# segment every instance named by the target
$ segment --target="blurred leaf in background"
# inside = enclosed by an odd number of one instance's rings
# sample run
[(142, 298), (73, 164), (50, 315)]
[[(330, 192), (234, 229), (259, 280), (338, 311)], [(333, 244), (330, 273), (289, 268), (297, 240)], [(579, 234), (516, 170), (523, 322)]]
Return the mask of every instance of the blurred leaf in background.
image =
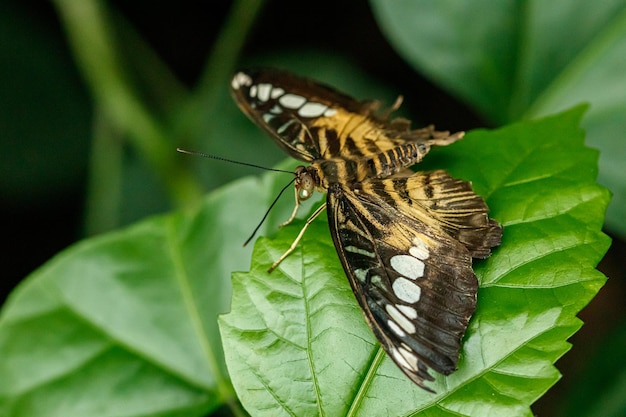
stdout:
[[(228, 310), (230, 302), (230, 271), (245, 268), (252, 248), (243, 249), (241, 243), (258, 219), (258, 207), (269, 203), (284, 182), (281, 176), (266, 175), (264, 179), (247, 178), (215, 191), (195, 210), (148, 219), (126, 229), (86, 240), (62, 252), (33, 274), (13, 294), (5, 306), (0, 324), (0, 413), (10, 416), (90, 416), (111, 415), (118, 407), (128, 416), (161, 415), (203, 415), (228, 404), (233, 415), (241, 414), (227, 374), (217, 327), (217, 314)], [(291, 210), (286, 200), (269, 219), (265, 226), (275, 229)]]
[(450, 0), (430, 0), (417, 3), (410, 0), (395, 1), (371, 0), (378, 22), (399, 54), (415, 69), (425, 74), (477, 109), (494, 123), (503, 124), (522, 119), (552, 114), (583, 102), (591, 103), (591, 107), (582, 124), (587, 131), (588, 144), (601, 150), (599, 181), (613, 191), (614, 197), (607, 214), (607, 225), (622, 236), (626, 236), (626, 178), (623, 167), (626, 156), (626, 71), (626, 3), (621, 0), (610, 0), (592, 5), (573, 0), (539, 1), (500, 1), (496, 3), (484, 0), (463, 4)]

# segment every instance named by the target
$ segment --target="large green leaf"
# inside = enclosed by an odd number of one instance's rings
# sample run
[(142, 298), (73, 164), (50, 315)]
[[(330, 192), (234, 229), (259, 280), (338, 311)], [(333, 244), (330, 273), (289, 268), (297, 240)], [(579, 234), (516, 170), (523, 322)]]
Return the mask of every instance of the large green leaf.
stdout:
[(14, 294), (5, 307), (0, 324), (0, 350), (3, 354), (0, 364), (0, 410), (11, 416), (56, 415), (60, 416), (115, 415), (116, 409), (123, 406), (126, 415), (175, 415), (165, 411), (175, 409), (199, 410), (214, 407), (218, 396), (216, 380), (224, 370), (216, 367), (222, 354), (216, 339), (210, 337), (215, 331), (211, 318), (224, 309), (219, 300), (227, 288), (222, 281), (203, 272), (206, 261), (190, 254), (201, 253), (197, 235), (208, 226), (181, 216), (151, 220), (119, 233), (84, 242), (60, 255), (34, 274)]
[(611, 189), (615, 196), (607, 214), (607, 226), (626, 236), (626, 178), (623, 174), (623, 162), (626, 158), (626, 117), (626, 25), (626, 3), (620, 0), (609, 0), (595, 3), (572, 0), (538, 1), (490, 1), (456, 2), (452, 0), (401, 0), (397, 1), (371, 0), (374, 13), (383, 31), (399, 53), (414, 67), (471, 104), (496, 123), (508, 123), (524, 118), (553, 114), (582, 102), (589, 102), (591, 106), (582, 123), (588, 134), (588, 144), (601, 149), (599, 181)]
[(566, 339), (582, 325), (576, 314), (592, 299), (606, 279), (595, 268), (611, 242), (601, 231), (604, 211), (609, 200), (609, 192), (596, 184), (598, 152), (583, 146), (583, 132), (578, 126), (584, 110), (579, 108), (560, 115), (497, 130), (470, 132), (464, 140), (430, 154), (425, 169), (446, 167), (454, 176), (473, 181), (474, 189), (486, 198), (494, 217), (505, 225), (503, 242), (490, 259), (474, 263), (480, 283), (478, 307), (467, 332), (458, 371), (448, 377), (438, 376), (432, 387), (438, 394), (430, 394), (413, 385), (383, 353), (364, 320), (334, 250), (325, 220), (314, 221), (297, 248), (271, 275), (265, 270), (289, 246), (303, 222), (288, 226), (274, 239), (261, 238), (256, 245), (250, 272), (233, 274), (233, 310), (219, 319), (227, 364), (236, 390), (245, 408), (254, 416), (305, 415), (341, 415), (531, 416), (530, 405), (560, 377), (552, 364), (570, 348)]
[[(198, 210), (149, 219), (127, 229), (84, 241), (66, 250), (31, 275), (11, 295), (0, 316), (0, 416), (25, 416), (199, 416), (234, 397), (226, 372), (217, 325), (217, 314), (228, 310), (230, 296), (230, 271), (248, 268), (251, 248), (242, 248), (242, 243), (263, 214), (261, 207), (266, 207), (289, 176), (273, 173), (262, 181), (250, 177), (213, 192)], [(288, 216), (293, 202), (285, 198), (268, 219), (267, 226), (273, 229)]]

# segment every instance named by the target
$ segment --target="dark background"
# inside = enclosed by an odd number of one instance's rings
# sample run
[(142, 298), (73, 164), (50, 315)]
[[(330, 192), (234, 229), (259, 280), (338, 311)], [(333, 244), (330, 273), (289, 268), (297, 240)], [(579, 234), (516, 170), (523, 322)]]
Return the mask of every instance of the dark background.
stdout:
[[(19, 39), (11, 38), (0, 30), (0, 71), (5, 77), (0, 83), (13, 84), (12, 92), (20, 92), (19, 83), (25, 79), (11, 72), (17, 56), (31, 69), (31, 82), (51, 91), (47, 96), (52, 97), (71, 90), (76, 107), (59, 106), (53, 99), (47, 101), (38, 96), (2, 95), (0, 112), (7, 114), (18, 114), (19, 120), (0, 119), (7, 123), (24, 124), (25, 136), (29, 131), (29, 124), (41, 120), (71, 117), (76, 130), (72, 135), (83, 139), (72, 142), (72, 161), (61, 184), (49, 187), (27, 179), (38, 175), (36, 170), (21, 173), (26, 179), (13, 185), (5, 183), (19, 171), (19, 163), (11, 158), (11, 144), (0, 136), (0, 152), (5, 153), (1, 175), (4, 179), (0, 204), (3, 232), (2, 263), (5, 271), (0, 290), (0, 302), (26, 276), (58, 252), (83, 237), (83, 219), (93, 103), (75, 65), (55, 11), (49, 2), (5, 0), (0, 12), (21, 28), (26, 40), (30, 34), (45, 37), (48, 47), (44, 53), (35, 49), (20, 50)], [(298, 4), (285, 0), (269, 1), (258, 18), (241, 56), (258, 55), (287, 48), (309, 47), (330, 50), (344, 55), (373, 76), (388, 81), (398, 90), (410, 95), (416, 92), (425, 99), (410, 104), (409, 114), (417, 114), (421, 119), (452, 130), (467, 130), (477, 127), (495, 127), (471, 110), (414, 72), (393, 50), (382, 36), (366, 2), (327, 0)], [(191, 88), (197, 79), (231, 5), (228, 1), (185, 1), (161, 3), (145, 0), (109, 1), (112, 7), (129, 21), (184, 83)], [(575, 347), (556, 364), (565, 377), (532, 407), (536, 415), (553, 415), (580, 382), (578, 378), (618, 323), (625, 314), (626, 290), (624, 286), (626, 244), (613, 236), (614, 242), (599, 269), (611, 279), (580, 316), (587, 324), (570, 340)], [(46, 56), (53, 56), (67, 70), (70, 82), (60, 90), (46, 82)], [(54, 150), (38, 144), (35, 138), (33, 155), (46, 163), (55, 163)], [(57, 140), (65, 140), (61, 133)]]

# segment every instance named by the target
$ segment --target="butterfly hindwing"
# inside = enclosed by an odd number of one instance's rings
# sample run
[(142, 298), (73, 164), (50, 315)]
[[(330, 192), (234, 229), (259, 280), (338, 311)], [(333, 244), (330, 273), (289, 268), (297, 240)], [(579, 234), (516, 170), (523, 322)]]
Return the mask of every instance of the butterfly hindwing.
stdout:
[(493, 220), (488, 217), (489, 210), (483, 198), (474, 193), (470, 183), (452, 177), (446, 171), (437, 170), (430, 172), (420, 172), (414, 173), (407, 177), (394, 178), (389, 180), (371, 183), (371, 192), (386, 195), (396, 201), (400, 210), (407, 211), (409, 215), (418, 215), (423, 222), (427, 222), (438, 233), (444, 233), (462, 243), (469, 251), (472, 258), (487, 258), (491, 253), (491, 248), (500, 244), (502, 231), (500, 226)]

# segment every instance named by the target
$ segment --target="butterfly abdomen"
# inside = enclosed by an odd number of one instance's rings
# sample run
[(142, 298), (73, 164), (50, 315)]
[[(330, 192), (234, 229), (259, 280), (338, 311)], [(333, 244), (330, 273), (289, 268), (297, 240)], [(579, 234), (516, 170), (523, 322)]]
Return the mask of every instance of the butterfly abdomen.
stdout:
[(402, 150), (396, 151), (397, 147), (386, 152), (381, 152), (378, 156), (369, 159), (355, 160), (336, 158), (314, 161), (311, 165), (316, 167), (319, 172), (320, 184), (323, 189), (328, 189), (331, 184), (339, 183), (347, 185), (359, 183), (368, 178), (383, 178), (394, 174), (420, 161), (422, 155), (411, 153), (410, 159)]
[(416, 142), (412, 143), (406, 143), (376, 154), (368, 158), (347, 159), (345, 158), (332, 158), (315, 161), (313, 163), (321, 172), (320, 178), (324, 189), (328, 189), (329, 185), (335, 183), (341, 183), (348, 184), (362, 181), (367, 178), (385, 178), (395, 174), (408, 167), (420, 162), (430, 149), (430, 144), (423, 142)]
[(430, 145), (422, 142), (416, 143), (407, 143), (377, 154), (367, 159), (365, 162), (368, 171), (369, 177), (380, 178), (388, 177), (398, 172), (419, 162), (427, 154), (430, 149)]

